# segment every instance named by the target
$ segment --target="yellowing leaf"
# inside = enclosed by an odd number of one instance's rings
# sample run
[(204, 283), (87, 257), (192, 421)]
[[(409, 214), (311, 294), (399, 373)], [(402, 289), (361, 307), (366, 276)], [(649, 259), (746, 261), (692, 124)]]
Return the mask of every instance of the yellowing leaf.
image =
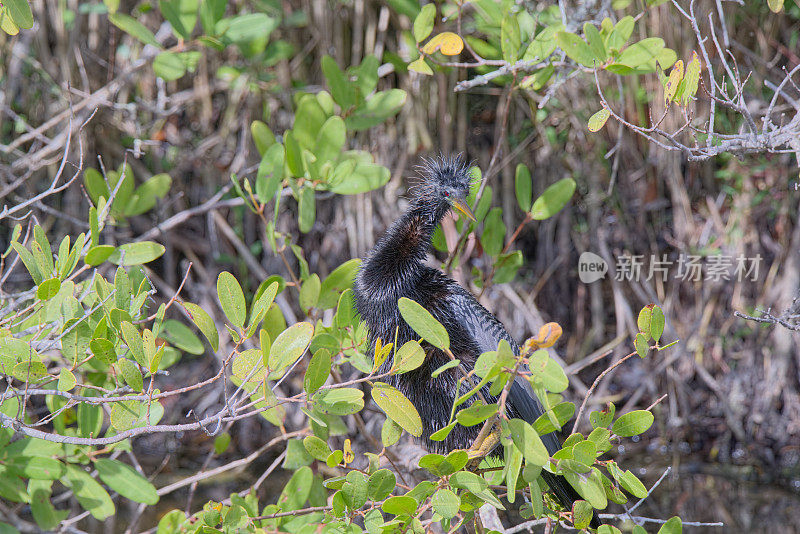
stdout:
[(413, 436), (418, 437), (422, 435), (422, 422), (418, 412), (410, 400), (405, 397), (399, 390), (388, 384), (381, 382), (376, 382), (373, 387), (372, 392), (373, 399), (384, 412), (394, 421)]
[(430, 66), (429, 66), (422, 55), (418, 59), (412, 62), (408, 65), (408, 69), (415, 72), (426, 75), (433, 75), (433, 72)]
[(783, 8), (784, 4), (784, 0), (767, 0), (768, 6), (770, 10), (774, 13), (779, 13)]
[(701, 68), (702, 66), (696, 51), (693, 51), (691, 59), (686, 68), (686, 73), (682, 83), (682, 89), (680, 96), (684, 107), (687, 105), (692, 96), (696, 94), (699, 82)]
[(19, 33), (19, 29), (12, 19), (8, 12), (6, 7), (0, 7), (0, 29), (9, 35), (16, 35)]
[(596, 132), (603, 128), (603, 127), (610, 116), (610, 111), (606, 108), (600, 110), (591, 116), (588, 122), (588, 129), (592, 132)]
[(678, 60), (673, 67), (665, 86), (664, 93), (664, 98), (665, 106), (669, 105), (676, 93), (679, 84), (683, 78), (684, 74), (684, 64), (682, 60)]
[(452, 32), (443, 32), (431, 38), (422, 49), (422, 52), (428, 55), (440, 50), (443, 55), (452, 56), (459, 54), (463, 49), (464, 45), (460, 36)]
[(345, 439), (343, 447), (343, 461), (346, 465), (354, 461), (355, 457), (351, 447), (351, 443), (350, 439)]
[(558, 323), (550, 322), (541, 327), (535, 340), (536, 345), (540, 348), (547, 348), (552, 346), (561, 336), (563, 332), (562, 328)]

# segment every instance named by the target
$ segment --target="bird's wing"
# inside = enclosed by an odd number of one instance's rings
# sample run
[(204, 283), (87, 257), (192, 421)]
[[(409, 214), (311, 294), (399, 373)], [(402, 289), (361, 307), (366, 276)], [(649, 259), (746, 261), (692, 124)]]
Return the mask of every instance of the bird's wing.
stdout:
[[(481, 353), (496, 350), (500, 341), (504, 339), (508, 342), (515, 354), (519, 353), (519, 346), (502, 324), (471, 295), (464, 290), (459, 285), (453, 297), (457, 308), (464, 311), (464, 325), (477, 345)], [(510, 405), (516, 410), (521, 418), (531, 424), (545, 412), (527, 380), (517, 376), (509, 392), (508, 400)], [(542, 440), (551, 456), (562, 447), (555, 433), (543, 435)]]
[[(497, 350), (500, 340), (505, 339), (510, 345), (515, 354), (519, 353), (520, 348), (501, 323), (470, 294), (460, 286), (454, 283), (452, 296), (455, 309), (460, 310), (459, 320), (478, 346), (480, 353)], [(516, 377), (509, 392), (508, 403), (525, 421), (531, 424), (543, 413), (543, 409), (529, 383), (521, 377)], [(571, 509), (574, 502), (582, 498), (564, 477), (543, 470), (542, 475), (548, 485), (567, 509)], [(551, 457), (561, 448), (561, 444), (555, 432), (540, 436)], [(599, 517), (594, 510), (591, 525), (594, 529), (600, 526)]]

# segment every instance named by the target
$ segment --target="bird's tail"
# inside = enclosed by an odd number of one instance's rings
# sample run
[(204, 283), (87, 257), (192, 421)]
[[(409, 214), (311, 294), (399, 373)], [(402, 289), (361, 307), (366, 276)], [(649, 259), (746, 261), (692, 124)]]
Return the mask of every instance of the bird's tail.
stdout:
[[(563, 476), (556, 475), (543, 469), (542, 476), (550, 488), (565, 508), (571, 510), (575, 501), (582, 498)], [(602, 525), (596, 510), (594, 510), (592, 519), (590, 525), (593, 528), (598, 528)]]

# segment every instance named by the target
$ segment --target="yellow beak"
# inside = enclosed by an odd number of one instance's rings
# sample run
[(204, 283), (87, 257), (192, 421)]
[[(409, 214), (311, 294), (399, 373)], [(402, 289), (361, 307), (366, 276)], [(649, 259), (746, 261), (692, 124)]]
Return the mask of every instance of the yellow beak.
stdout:
[(477, 221), (469, 206), (464, 199), (452, 198), (451, 203), (452, 207), (459, 211), (473, 221)]

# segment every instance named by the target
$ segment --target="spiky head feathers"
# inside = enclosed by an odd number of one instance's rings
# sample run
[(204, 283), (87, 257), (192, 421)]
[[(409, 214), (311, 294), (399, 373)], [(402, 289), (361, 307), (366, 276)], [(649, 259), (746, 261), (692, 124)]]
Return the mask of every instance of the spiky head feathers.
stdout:
[(460, 153), (449, 157), (442, 155), (431, 158), (423, 158), (421, 164), (416, 167), (419, 174), (419, 178), (412, 191), (416, 197), (427, 201), (455, 198), (464, 199), (469, 193), (472, 178), (469, 172), (469, 166)]

